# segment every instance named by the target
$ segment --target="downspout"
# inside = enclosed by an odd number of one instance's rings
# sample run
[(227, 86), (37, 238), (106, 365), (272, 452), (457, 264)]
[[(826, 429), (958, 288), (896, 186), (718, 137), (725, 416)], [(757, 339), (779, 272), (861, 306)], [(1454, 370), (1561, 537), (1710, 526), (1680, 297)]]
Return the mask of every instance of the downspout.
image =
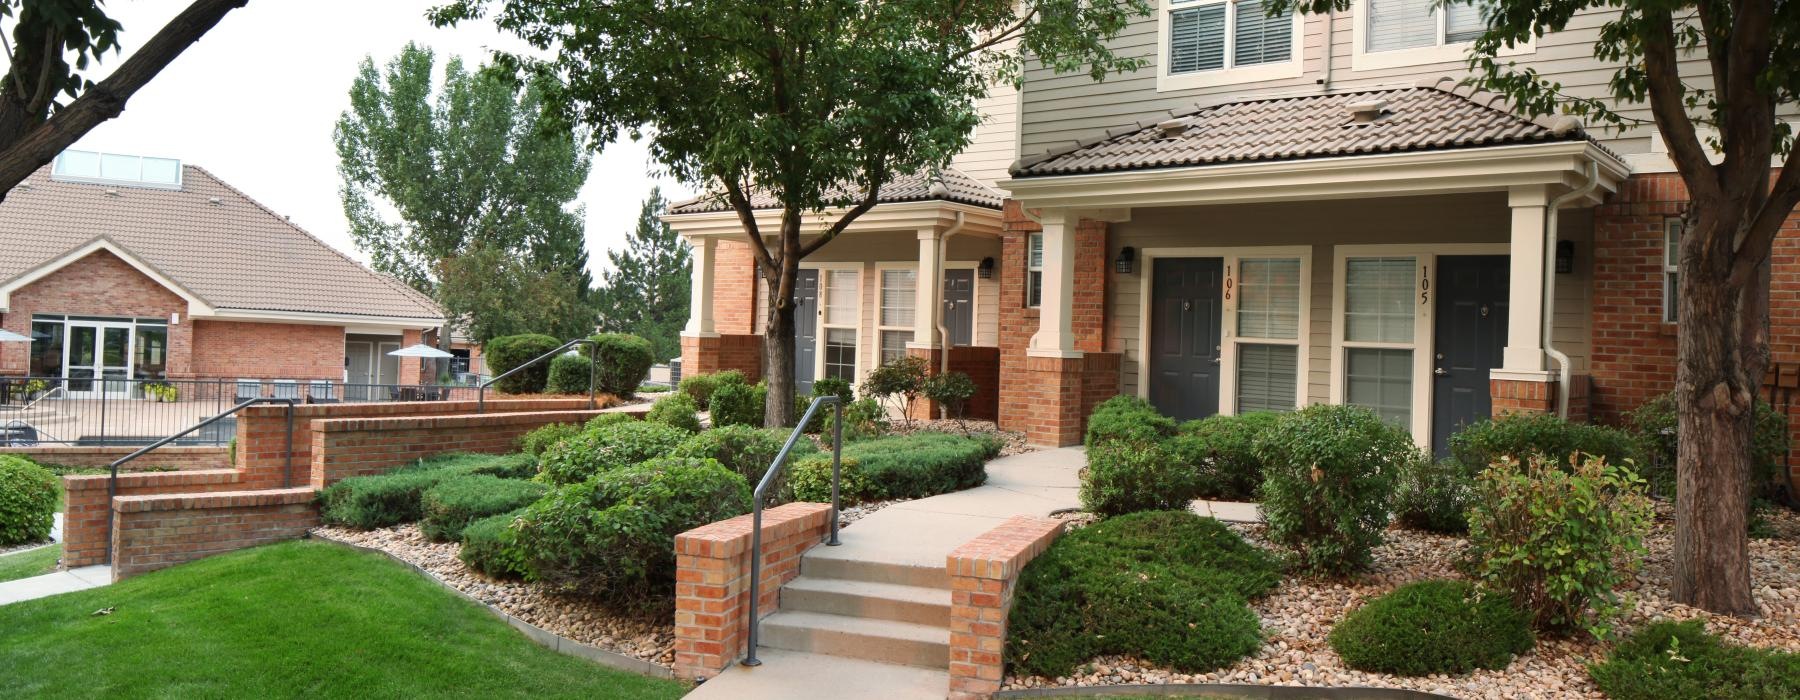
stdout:
[(1566, 420), (1568, 416), (1570, 387), (1572, 379), (1571, 361), (1567, 355), (1554, 347), (1553, 334), (1555, 303), (1555, 262), (1558, 239), (1558, 210), (1566, 204), (1586, 196), (1595, 190), (1599, 184), (1597, 161), (1588, 160), (1585, 184), (1552, 200), (1546, 213), (1546, 243), (1543, 256), (1544, 267), (1542, 317), (1542, 338), (1543, 350), (1558, 366), (1558, 379), (1559, 383), (1557, 415)]
[[(944, 232), (940, 239), (935, 263), (937, 273), (939, 306), (943, 306), (943, 285), (948, 246), (951, 237), (961, 232), (965, 224), (965, 213), (958, 210), (955, 214), (955, 223)], [(948, 372), (951, 347), (945, 315), (940, 307), (938, 315), (937, 331), (941, 347), (940, 372)]]
[(1331, 88), (1333, 73), (1333, 61), (1335, 10), (1329, 8), (1325, 14), (1325, 21), (1323, 63), (1323, 72), (1321, 78), (1317, 81), (1323, 90), (1329, 92)]

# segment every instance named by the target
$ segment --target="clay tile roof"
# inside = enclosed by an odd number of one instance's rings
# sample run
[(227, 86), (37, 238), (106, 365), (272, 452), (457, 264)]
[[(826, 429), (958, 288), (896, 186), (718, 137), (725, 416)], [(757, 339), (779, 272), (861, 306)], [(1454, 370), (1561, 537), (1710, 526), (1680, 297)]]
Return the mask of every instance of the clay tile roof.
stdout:
[(1587, 139), (1578, 122), (1571, 117), (1526, 119), (1513, 113), (1502, 96), (1474, 90), (1447, 77), (1407, 87), (1337, 94), (1250, 100), (1202, 106), (1169, 115), (1169, 119), (1112, 132), (1109, 137), (1064, 145), (1017, 162), (1011, 171), (1015, 177), (1058, 175), (1433, 150)]
[[(939, 170), (935, 178), (927, 175), (917, 174), (896, 177), (882, 188), (878, 196), (878, 203), (889, 203), (937, 200), (969, 204), (995, 209), (1002, 207), (1005, 196), (952, 166)], [(729, 211), (730, 207), (721, 193), (709, 193), (699, 197), (672, 205), (669, 214), (686, 214)], [(751, 192), (751, 204), (754, 209), (777, 209), (780, 205), (767, 191), (759, 189)], [(838, 186), (827, 192), (827, 199), (850, 201), (860, 198), (861, 190)]]
[(52, 180), (49, 165), (29, 177), (29, 187), (15, 187), (0, 204), (0, 282), (14, 279), (104, 236), (215, 308), (248, 311), (315, 313), (439, 321), (443, 315), (429, 298), (393, 278), (373, 272), (197, 166), (187, 165), (180, 190)]

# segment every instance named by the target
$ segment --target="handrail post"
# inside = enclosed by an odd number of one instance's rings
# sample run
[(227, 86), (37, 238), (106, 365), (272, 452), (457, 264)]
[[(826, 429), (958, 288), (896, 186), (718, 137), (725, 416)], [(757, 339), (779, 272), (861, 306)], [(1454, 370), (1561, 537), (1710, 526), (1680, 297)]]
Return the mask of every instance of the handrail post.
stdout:
[(829, 547), (838, 545), (839, 490), (843, 403), (840, 396), (815, 397), (753, 491), (752, 518), (751, 574), (749, 585), (749, 610), (746, 658), (740, 663), (745, 666), (757, 666), (761, 664), (756, 655), (759, 633), (759, 605), (761, 577), (761, 525), (765, 493), (778, 478), (792, 449), (822, 405), (833, 404), (836, 416), (833, 445), (832, 496)]
[(826, 546), (839, 546), (840, 494), (840, 473), (843, 413), (844, 407), (840, 396), (838, 401), (834, 402), (834, 418), (832, 448), (832, 482), (831, 489), (832, 499), (830, 519), (830, 536)]
[(287, 399), (286, 404), (286, 432), (284, 478), (284, 488), (292, 488), (294, 423), (295, 419), (295, 406), (292, 399)]
[(478, 386), (478, 414), (483, 414), (485, 411), (485, 397), (486, 385), (485, 383)]
[(747, 647), (747, 655), (742, 665), (752, 667), (762, 665), (756, 656), (759, 634), (759, 610), (761, 559), (761, 531), (762, 509), (759, 496), (757, 502), (753, 504), (753, 520), (751, 558), (751, 571)]

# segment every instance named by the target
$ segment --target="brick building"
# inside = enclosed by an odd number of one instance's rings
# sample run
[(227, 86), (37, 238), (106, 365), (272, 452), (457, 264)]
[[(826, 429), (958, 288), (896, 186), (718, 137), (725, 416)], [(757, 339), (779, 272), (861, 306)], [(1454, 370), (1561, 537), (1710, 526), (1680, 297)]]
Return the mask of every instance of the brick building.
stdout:
[(443, 324), (442, 315), (425, 296), (348, 258), (201, 168), (166, 159), (69, 151), (7, 194), (0, 206), (0, 328), (33, 338), (31, 343), (0, 343), (0, 378), (44, 378), (73, 397), (100, 393), (137, 398), (146, 382), (215, 378), (263, 384), (265, 393), (291, 381), (300, 393), (346, 390), (313, 385), (417, 383), (420, 365), (385, 356), (386, 351), (417, 342)]

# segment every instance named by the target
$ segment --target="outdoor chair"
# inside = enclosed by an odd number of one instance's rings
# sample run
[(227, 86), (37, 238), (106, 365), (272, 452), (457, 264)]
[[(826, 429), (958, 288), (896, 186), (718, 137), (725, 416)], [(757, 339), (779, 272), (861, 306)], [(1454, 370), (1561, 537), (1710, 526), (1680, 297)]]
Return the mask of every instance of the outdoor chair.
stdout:
[(272, 386), (272, 397), (278, 399), (300, 400), (300, 391), (299, 384), (294, 380), (274, 380)]
[(314, 380), (309, 385), (306, 402), (315, 404), (338, 403), (339, 399), (335, 396), (335, 387), (330, 381), (320, 380)]

